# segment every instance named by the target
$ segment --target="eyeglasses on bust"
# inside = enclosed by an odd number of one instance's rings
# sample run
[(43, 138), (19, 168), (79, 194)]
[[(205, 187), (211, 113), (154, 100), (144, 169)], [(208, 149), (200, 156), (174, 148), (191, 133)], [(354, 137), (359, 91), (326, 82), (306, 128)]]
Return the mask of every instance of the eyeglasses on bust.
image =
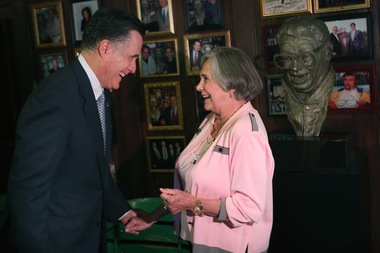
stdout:
[(299, 66), (305, 67), (309, 67), (314, 66), (316, 61), (315, 54), (319, 53), (323, 47), (323, 45), (312, 51), (314, 52), (299, 54), (275, 54), (273, 60), (274, 58), (274, 63), (277, 68), (285, 70), (291, 69), (297, 62)]

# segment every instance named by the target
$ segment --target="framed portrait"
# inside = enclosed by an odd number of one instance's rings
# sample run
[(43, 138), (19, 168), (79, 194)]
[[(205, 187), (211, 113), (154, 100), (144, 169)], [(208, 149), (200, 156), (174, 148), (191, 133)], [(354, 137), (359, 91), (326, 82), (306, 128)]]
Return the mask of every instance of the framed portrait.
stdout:
[(370, 6), (370, 0), (351, 0), (347, 1), (343, 0), (313, 0), (314, 2), (314, 9), (316, 13), (331, 12), (350, 10), (357, 9), (365, 8), (369, 8)]
[(277, 43), (276, 36), (278, 31), (281, 27), (281, 25), (277, 24), (275, 25), (266, 25), (262, 27), (263, 40), (264, 50), (264, 57), (265, 65), (268, 67), (273, 67), (274, 65), (273, 56), (280, 53), (279, 47)]
[(322, 19), (327, 26), (330, 32), (330, 37), (333, 43), (332, 61), (362, 60), (371, 59), (373, 54), (372, 49), (372, 36), (370, 16), (369, 14), (360, 14), (354, 15), (352, 14), (348, 16)]
[(74, 34), (75, 41), (81, 41), (83, 32), (86, 25), (88, 23), (92, 16), (98, 9), (99, 8), (97, 0), (88, 1), (72, 0), (72, 14), (73, 18)]
[(176, 81), (176, 82), (148, 83), (144, 83), (144, 90), (148, 130), (179, 130), (183, 129), (183, 113), (180, 88), (180, 83)]
[(281, 74), (277, 75), (267, 75), (265, 79), (266, 79), (266, 89), (267, 93), (268, 109), (268, 114), (271, 116), (286, 115), (285, 95), (285, 91), (281, 82), (282, 76), (284, 75)]
[(373, 65), (358, 65), (354, 66), (335, 66), (336, 77), (335, 84), (329, 98), (328, 109), (328, 113), (365, 113), (376, 112), (377, 106), (376, 95), (377, 93), (375, 81), (376, 79)]
[(61, 68), (64, 67), (67, 63), (67, 56), (65, 50), (60, 50), (60, 52), (55, 52), (51, 53), (41, 54), (38, 57), (40, 73), (40, 79), (42, 79), (57, 71)]
[(174, 172), (175, 167), (175, 163), (178, 157), (186, 145), (184, 136), (157, 136), (153, 137), (147, 137), (146, 142), (148, 162), (148, 167), (151, 172)]
[(184, 36), (184, 45), (185, 53), (186, 69), (187, 75), (195, 75), (199, 74), (202, 58), (204, 54), (208, 51), (212, 50), (212, 49), (220, 46), (224, 46), (231, 47), (230, 31), (224, 31), (220, 32), (215, 32), (200, 34), (192, 34)]
[(304, 13), (311, 13), (312, 11), (312, 5), (311, 0), (260, 0), (261, 4), (261, 13), (263, 18), (270, 18), (275, 16), (292, 15), (296, 14), (298, 15)]
[(34, 33), (35, 44), (37, 48), (55, 47), (62, 46), (66, 45), (65, 36), (62, 8), (62, 1), (56, 1), (54, 2), (32, 3), (31, 6), (31, 14)]
[(159, 35), (174, 34), (173, 10), (172, 9), (172, 0), (161, 1), (153, 0), (136, 0), (137, 11), (137, 15), (140, 20), (146, 25), (146, 36), (155, 35)]
[(208, 30), (219, 29), (224, 28), (224, 15), (223, 0), (184, 0), (185, 6), (186, 28), (187, 32), (196, 32)]
[(164, 40), (158, 40), (144, 41), (141, 54), (139, 58), (140, 76), (144, 78), (146, 77), (169, 76), (174, 76), (179, 75), (180, 71), (179, 67), (178, 54), (177, 39), (166, 39)]

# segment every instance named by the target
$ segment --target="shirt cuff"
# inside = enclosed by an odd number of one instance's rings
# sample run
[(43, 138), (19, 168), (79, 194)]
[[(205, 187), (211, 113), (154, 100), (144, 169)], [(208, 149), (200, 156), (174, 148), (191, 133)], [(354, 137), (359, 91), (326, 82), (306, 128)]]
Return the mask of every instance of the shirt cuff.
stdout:
[(130, 210), (123, 215), (118, 219), (119, 221), (123, 219), (128, 213), (132, 211), (132, 209)]

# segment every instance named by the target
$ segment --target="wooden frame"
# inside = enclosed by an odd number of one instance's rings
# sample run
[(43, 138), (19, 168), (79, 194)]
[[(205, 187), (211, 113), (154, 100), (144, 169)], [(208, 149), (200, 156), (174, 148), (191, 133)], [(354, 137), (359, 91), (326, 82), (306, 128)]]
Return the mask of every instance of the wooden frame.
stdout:
[(306, 13), (311, 13), (312, 11), (312, 5), (311, 0), (260, 0), (261, 6), (261, 13), (262, 17), (266, 18), (270, 17), (279, 16), (299, 14)]
[[(144, 41), (142, 52), (139, 57), (140, 77), (145, 77), (170, 76), (174, 76), (179, 75), (180, 71), (178, 57), (178, 52), (177, 39), (167, 39), (163, 40), (158, 40)], [(148, 64), (143, 62), (143, 57), (144, 47), (149, 47), (150, 55), (148, 56), (152, 59), (148, 60), (154, 64), (154, 68), (155, 72), (153, 73), (152, 67), (148, 66)], [(170, 49), (173, 57), (171, 62), (169, 61), (167, 56)]]
[(277, 75), (267, 75), (266, 78), (266, 89), (267, 93), (268, 109), (268, 115), (272, 116), (285, 115), (286, 115), (285, 94), (285, 92), (282, 86), (282, 84), (281, 80), (283, 77), (282, 73)]
[(155, 35), (159, 35), (174, 34), (173, 10), (172, 9), (172, 0), (167, 0), (167, 22), (163, 22), (161, 14), (161, 7), (153, 1), (147, 0), (136, 0), (137, 11), (137, 15), (140, 20), (146, 25), (147, 29), (147, 36)]
[[(328, 113), (334, 114), (351, 113), (365, 113), (376, 112), (377, 108), (376, 96), (377, 92), (375, 81), (375, 70), (374, 65), (358, 65), (354, 66), (335, 66), (336, 76), (336, 80), (334, 88), (330, 96), (329, 100)], [(345, 85), (344, 85), (346, 79), (347, 86), (350, 81), (354, 83), (356, 79), (355, 85), (362, 89), (353, 94), (351, 93), (346, 93), (350, 96), (345, 98), (345, 94), (343, 93)], [(356, 76), (350, 79), (352, 75)], [(348, 76), (344, 77), (346, 73)]]
[(185, 7), (186, 27), (187, 32), (197, 32), (201, 31), (219, 29), (224, 28), (224, 13), (223, 0), (204, 1), (200, 0), (184, 0)]
[[(199, 34), (184, 35), (184, 43), (186, 63), (186, 69), (187, 75), (195, 75), (199, 74), (200, 68), (200, 62), (201, 64), (203, 54), (215, 47), (224, 46), (231, 47), (230, 31), (224, 31), (220, 32), (215, 32)], [(194, 47), (200, 49), (198, 55), (198, 59), (196, 62), (193, 58), (193, 51)]]
[[(66, 45), (65, 34), (61, 1), (57, 1), (53, 2), (33, 3), (31, 5), (31, 13), (33, 26), (34, 30), (34, 34), (35, 44), (37, 48), (55, 47), (62, 46)], [(51, 22), (51, 18), (54, 18), (53, 22)]]
[[(40, 79), (42, 79), (48, 76), (64, 66), (68, 63), (67, 55), (65, 50), (59, 50), (48, 53), (39, 54), (38, 60), (40, 72)], [(57, 65), (54, 64), (56, 63)], [(54, 67), (56, 66), (57, 68)]]
[(281, 27), (281, 25), (277, 24), (275, 25), (266, 25), (262, 27), (263, 40), (264, 50), (264, 57), (265, 65), (268, 67), (273, 67), (274, 65), (273, 56), (280, 53), (279, 47), (277, 43), (276, 36), (278, 31)]
[[(144, 88), (146, 111), (148, 130), (179, 130), (183, 129), (183, 110), (181, 98), (180, 86), (180, 82), (162, 82), (160, 83), (145, 83)], [(176, 103), (177, 107), (174, 117), (172, 116), (171, 107), (171, 103)]]
[[(341, 52), (335, 55), (333, 54), (332, 61), (345, 61), (354, 59), (356, 60), (360, 59), (364, 60), (373, 58), (372, 41), (372, 36), (370, 14), (360, 14), (352, 15), (354, 14), (348, 16), (334, 17), (326, 18), (322, 19), (328, 28), (331, 34), (333, 26), (338, 26), (338, 33), (340, 49)], [(350, 35), (352, 22), (356, 27), (357, 31), (359, 31), (361, 35), (359, 36), (361, 43), (355, 38), (354, 43), (352, 40)], [(333, 52), (337, 52), (338, 51), (335, 45), (334, 46)], [(344, 37), (347, 40), (343, 40)], [(361, 45), (360, 47), (356, 45)]]
[(350, 10), (366, 8), (370, 8), (370, 0), (359, 0), (351, 1), (351, 3), (345, 3), (345, 1), (333, 0), (314, 0), (314, 9), (316, 13), (332, 12)]
[[(148, 162), (148, 167), (151, 172), (174, 172), (176, 160), (186, 145), (185, 138), (184, 136), (156, 136), (154, 137), (147, 137), (146, 142)], [(167, 158), (164, 159), (164, 152), (161, 150), (164, 145), (167, 150)], [(153, 146), (156, 146), (156, 150), (153, 149)]]
[(89, 14), (89, 19), (91, 18), (93, 14), (97, 11), (99, 7), (98, 2), (97, 0), (84, 1), (76, 0), (72, 0), (72, 13), (73, 19), (74, 33), (74, 37), (75, 41), (81, 41), (82, 39), (82, 33), (83, 33), (82, 29), (84, 29), (86, 23), (85, 22), (84, 16), (82, 14), (83, 11), (87, 11)]

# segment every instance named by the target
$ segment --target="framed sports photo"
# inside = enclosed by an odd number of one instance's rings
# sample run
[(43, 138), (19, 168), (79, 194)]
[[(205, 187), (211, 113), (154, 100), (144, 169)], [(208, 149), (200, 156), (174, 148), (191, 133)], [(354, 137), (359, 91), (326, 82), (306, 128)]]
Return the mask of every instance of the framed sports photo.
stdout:
[(64, 25), (63, 18), (62, 5), (62, 1), (54, 1), (56, 2), (51, 2), (31, 3), (31, 13), (34, 32), (34, 39), (36, 48), (42, 48), (63, 46), (66, 45)]
[(148, 162), (148, 167), (151, 172), (174, 172), (175, 167), (175, 163), (178, 157), (186, 145), (184, 136), (156, 136), (152, 137), (147, 137), (146, 142)]
[(365, 8), (369, 8), (370, 6), (370, 0), (352, 0), (348, 1), (340, 0), (314, 0), (314, 9), (316, 13), (332, 12), (350, 10), (360, 9)]
[(260, 0), (261, 6), (261, 13), (263, 18), (269, 18), (288, 15), (296, 15), (310, 13), (312, 12), (312, 5), (311, 0)]
[(374, 66), (372, 65), (358, 65), (354, 66), (335, 66), (336, 76), (335, 84), (331, 95), (330, 93), (328, 108), (328, 113), (334, 114), (351, 113), (365, 113), (376, 112), (377, 108), (377, 102), (376, 98), (377, 90), (376, 90)]
[(175, 81), (175, 82), (147, 83), (144, 84), (144, 88), (146, 111), (148, 130), (183, 130), (183, 110), (181, 98), (180, 86), (179, 82)]
[(94, 13), (98, 10), (99, 6), (97, 0), (87, 1), (73, 0), (72, 7), (73, 22), (74, 30), (74, 35), (75, 41), (81, 41), (83, 32), (86, 25), (89, 21)]
[(271, 116), (287, 115), (286, 114), (285, 95), (285, 91), (282, 84), (281, 80), (283, 76), (284, 75), (280, 74), (278, 75), (267, 75), (266, 78), (266, 89), (267, 93), (268, 109), (268, 114)]
[(220, 32), (214, 32), (198, 34), (189, 34), (184, 36), (184, 41), (186, 64), (186, 69), (187, 75), (198, 75), (201, 67), (202, 58), (204, 54), (208, 51), (220, 46), (224, 46), (231, 47), (230, 31), (224, 31)]
[(353, 14), (346, 16), (324, 18), (322, 19), (330, 32), (330, 36), (333, 43), (333, 50), (332, 61), (363, 60), (373, 59), (372, 39), (371, 20), (369, 14)]
[(137, 15), (140, 20), (146, 25), (146, 36), (157, 35), (161, 35), (174, 34), (173, 12), (172, 5), (172, 0), (159, 1), (145, 0), (136, 0), (137, 11)]

